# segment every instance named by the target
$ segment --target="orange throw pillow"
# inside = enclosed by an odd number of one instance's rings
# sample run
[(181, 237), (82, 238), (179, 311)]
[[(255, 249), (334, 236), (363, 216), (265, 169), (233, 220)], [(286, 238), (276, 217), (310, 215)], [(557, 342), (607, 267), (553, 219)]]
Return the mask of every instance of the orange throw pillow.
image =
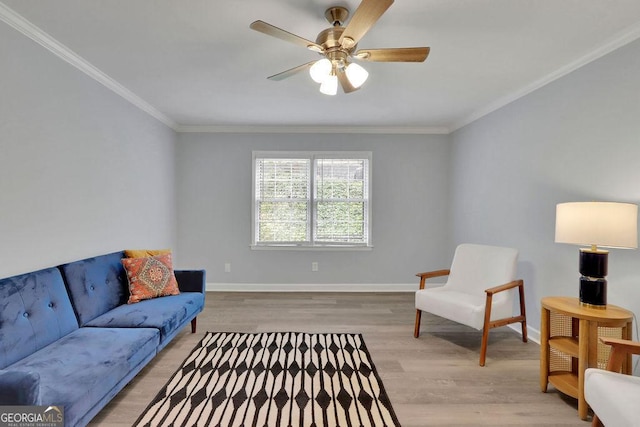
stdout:
[(179, 291), (172, 266), (172, 261), (171, 254), (160, 255), (143, 258), (123, 258), (122, 263), (127, 274), (129, 284), (130, 296), (128, 302), (130, 304), (139, 302), (143, 300), (170, 295), (179, 295)]

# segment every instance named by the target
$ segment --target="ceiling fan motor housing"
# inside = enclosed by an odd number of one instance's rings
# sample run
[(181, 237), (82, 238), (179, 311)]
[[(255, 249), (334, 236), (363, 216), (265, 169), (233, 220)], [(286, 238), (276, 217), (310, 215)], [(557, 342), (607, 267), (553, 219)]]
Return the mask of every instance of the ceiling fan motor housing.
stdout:
[(345, 49), (338, 41), (345, 28), (343, 27), (331, 27), (321, 32), (316, 39), (316, 43), (320, 45), (324, 48), (324, 56), (341, 68), (347, 61), (348, 56), (350, 56), (352, 51), (356, 47), (355, 45), (350, 49)]

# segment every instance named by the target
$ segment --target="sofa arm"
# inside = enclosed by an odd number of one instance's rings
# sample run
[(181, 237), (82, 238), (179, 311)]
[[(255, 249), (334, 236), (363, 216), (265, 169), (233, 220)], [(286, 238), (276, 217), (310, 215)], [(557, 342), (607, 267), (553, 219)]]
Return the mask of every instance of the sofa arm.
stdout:
[(176, 270), (174, 271), (180, 292), (197, 292), (204, 293), (206, 285), (206, 270)]
[(38, 373), (34, 372), (29, 372), (5, 370), (0, 370), (0, 405), (40, 405), (40, 396), (39, 389), (40, 377)]

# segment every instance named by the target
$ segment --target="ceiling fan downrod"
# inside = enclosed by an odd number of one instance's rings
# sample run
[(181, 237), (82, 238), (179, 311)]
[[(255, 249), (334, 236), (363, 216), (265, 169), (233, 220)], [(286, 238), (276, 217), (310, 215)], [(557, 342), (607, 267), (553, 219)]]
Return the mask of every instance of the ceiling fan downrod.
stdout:
[(327, 21), (333, 26), (343, 26), (343, 24), (349, 16), (349, 12), (346, 8), (338, 6), (327, 8), (324, 15)]

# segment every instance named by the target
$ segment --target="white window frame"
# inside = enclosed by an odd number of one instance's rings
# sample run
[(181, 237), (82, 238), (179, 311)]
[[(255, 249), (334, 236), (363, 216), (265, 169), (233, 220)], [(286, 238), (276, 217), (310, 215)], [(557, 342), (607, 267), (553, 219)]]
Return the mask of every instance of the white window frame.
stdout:
[[(305, 250), (309, 249), (322, 250), (371, 250), (373, 246), (372, 239), (372, 153), (368, 151), (253, 151), (252, 155), (251, 228), (251, 249), (298, 249)], [(259, 242), (257, 222), (258, 215), (257, 184), (257, 160), (265, 158), (276, 158), (283, 159), (287, 158), (306, 159), (310, 160), (310, 173), (308, 193), (309, 209), (307, 222), (308, 240), (304, 242)], [(365, 243), (321, 242), (315, 242), (315, 236), (317, 209), (317, 201), (315, 191), (315, 162), (318, 159), (366, 159), (368, 174), (366, 181), (365, 201), (366, 205), (365, 214)]]

